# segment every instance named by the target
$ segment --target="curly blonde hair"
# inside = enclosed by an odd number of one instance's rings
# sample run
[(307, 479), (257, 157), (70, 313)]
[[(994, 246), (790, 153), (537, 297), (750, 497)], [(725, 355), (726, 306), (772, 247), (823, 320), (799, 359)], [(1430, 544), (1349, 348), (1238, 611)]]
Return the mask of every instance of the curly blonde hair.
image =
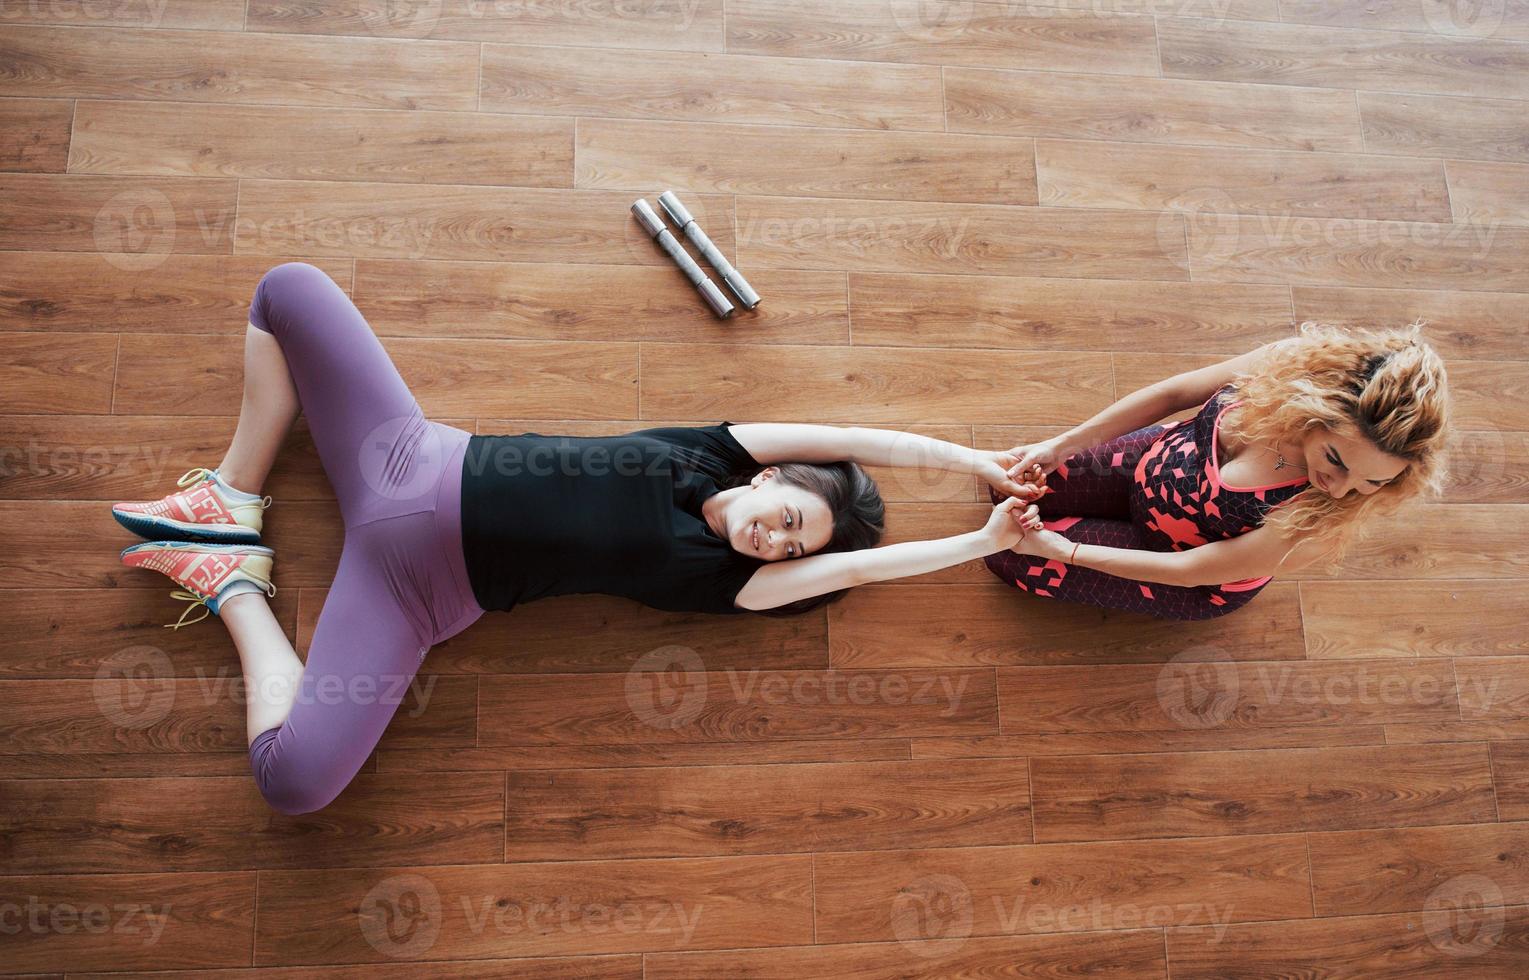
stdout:
[(1269, 513), (1264, 525), (1313, 541), (1313, 558), (1331, 563), (1343, 555), (1371, 517), (1396, 511), (1408, 500), (1441, 493), (1446, 476), (1444, 453), (1451, 408), (1444, 362), (1422, 336), (1422, 322), (1390, 330), (1344, 329), (1309, 321), (1300, 325), (1298, 335), (1271, 344), (1254, 371), (1233, 381), (1242, 403), (1228, 410), (1222, 424), (1247, 441), (1299, 443), (1314, 429), (1324, 428), (1353, 437), (1364, 437), (1386, 453), (1410, 463), (1398, 477), (1373, 494), (1352, 493), (1339, 500), (1312, 486)]

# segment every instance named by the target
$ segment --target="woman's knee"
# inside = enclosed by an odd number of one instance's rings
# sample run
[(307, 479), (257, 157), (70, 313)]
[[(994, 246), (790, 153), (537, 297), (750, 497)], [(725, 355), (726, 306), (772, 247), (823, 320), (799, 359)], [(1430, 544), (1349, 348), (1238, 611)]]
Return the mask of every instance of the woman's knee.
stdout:
[(300, 764), (290, 745), (278, 754), (275, 738), (282, 729), (276, 728), (263, 733), (251, 743), (249, 751), (252, 771), (257, 787), (269, 806), (284, 815), (298, 815), (319, 811), (333, 801), (348, 784), (350, 778), (321, 778)]
[(250, 311), (250, 323), (256, 327), (279, 337), (286, 332), (314, 321), (307, 314), (330, 292), (339, 289), (338, 285), (322, 270), (310, 264), (301, 262), (288, 262), (274, 267), (266, 272), (257, 285)]

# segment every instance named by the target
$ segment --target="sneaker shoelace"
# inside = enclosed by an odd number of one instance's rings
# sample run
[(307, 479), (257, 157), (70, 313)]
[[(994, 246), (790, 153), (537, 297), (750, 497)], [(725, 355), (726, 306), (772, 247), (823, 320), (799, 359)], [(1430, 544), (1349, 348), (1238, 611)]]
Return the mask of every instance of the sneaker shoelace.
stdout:
[[(183, 590), (176, 589), (170, 593), (173, 599), (188, 603), (176, 623), (168, 623), (163, 626), (174, 630), (201, 622), (213, 614), (209, 603), (215, 596), (202, 596)], [(274, 598), (277, 592), (276, 586), (268, 582), (263, 590), (268, 597)], [(185, 618), (194, 612), (200, 605), (202, 614), (188, 622)]]
[[(184, 488), (200, 482), (205, 479), (212, 479), (215, 484), (217, 483), (215, 471), (200, 467), (194, 467), (177, 480), (177, 487)], [(272, 505), (273, 499), (270, 495), (260, 498), (260, 505), (262, 509), (267, 509)]]

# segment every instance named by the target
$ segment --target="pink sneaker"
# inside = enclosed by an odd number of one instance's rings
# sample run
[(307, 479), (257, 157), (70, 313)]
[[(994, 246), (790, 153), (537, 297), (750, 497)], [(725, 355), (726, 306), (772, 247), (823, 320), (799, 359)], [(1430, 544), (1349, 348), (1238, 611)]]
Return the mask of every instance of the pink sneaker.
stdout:
[(176, 485), (184, 489), (155, 501), (138, 503), (119, 503), (113, 506), (113, 516), (121, 525), (134, 533), (151, 540), (176, 540), (227, 543), (257, 543), (261, 537), (263, 510), (271, 505), (271, 497), (257, 497), (237, 491), (221, 481), (216, 470), (194, 468), (182, 476)]
[[(257, 591), (273, 597), (277, 591), (271, 581), (274, 551), (262, 546), (155, 541), (129, 547), (120, 554), (122, 562), (126, 567), (142, 568), (163, 573), (182, 589), (171, 592), (173, 597), (190, 603), (177, 622), (165, 626), (175, 629), (198, 622), (219, 611), (220, 603), (233, 595)], [(188, 623), (186, 619), (197, 605), (205, 607), (204, 614)]]

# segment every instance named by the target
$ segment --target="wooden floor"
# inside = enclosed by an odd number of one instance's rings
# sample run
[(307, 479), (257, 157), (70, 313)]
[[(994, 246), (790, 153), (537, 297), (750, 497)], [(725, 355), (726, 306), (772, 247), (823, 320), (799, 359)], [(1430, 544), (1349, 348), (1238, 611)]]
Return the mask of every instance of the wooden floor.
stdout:
[[(1522, 610), (1529, 554), (1529, 13), (1524, 0), (1051, 0), (1051, 4), (925, 0), (0, 0), (0, 743), (0, 970), (55, 973), (276, 969), (282, 977), (738, 978), (1023, 977), (1529, 977), (1529, 649)], [(543, 602), (486, 621), (434, 651), (375, 756), (335, 805), (296, 819), (270, 812), (249, 777), (235, 650), (216, 621), (174, 633), (165, 581), (119, 568), (109, 501), (161, 495), (185, 469), (218, 461), (238, 413), (245, 306), (263, 270), (295, 257), (320, 265), (354, 296), (431, 416), (483, 432), (611, 433), (664, 422), (791, 420), (897, 427), (995, 449), (1056, 432), (1147, 382), (1287, 334), (1302, 319), (1397, 325), (1427, 317), (1458, 394), (1449, 498), (1386, 524), (1333, 574), (1282, 580), (1225, 621), (1178, 626), (1040, 601), (998, 584), (978, 562), (856, 592), (831, 610), (793, 620), (667, 615), (596, 596)], [(337, 509), (301, 425), (269, 484), (281, 620), (305, 645), (338, 558)], [(718, 323), (628, 217), (629, 204), (674, 187), (765, 298), (757, 313)], [(989, 510), (972, 479), (879, 469), (894, 542), (977, 528)]]

